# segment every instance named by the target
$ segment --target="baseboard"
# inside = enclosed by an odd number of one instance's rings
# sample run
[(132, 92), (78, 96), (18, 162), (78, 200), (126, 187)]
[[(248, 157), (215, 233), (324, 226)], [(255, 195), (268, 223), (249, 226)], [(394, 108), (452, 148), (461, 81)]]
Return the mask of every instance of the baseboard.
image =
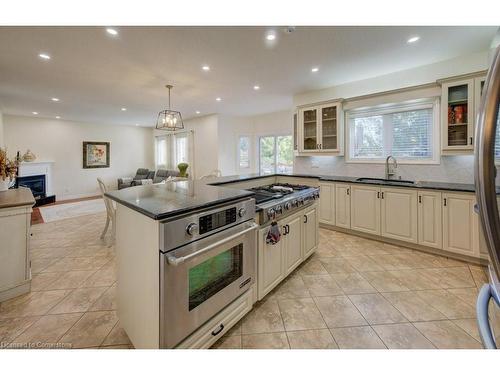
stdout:
[(7, 300), (21, 295), (30, 292), (31, 288), (31, 279), (24, 281), (16, 286), (10, 287), (1, 291), (0, 292), (0, 302), (6, 301)]
[(488, 260), (454, 253), (444, 250), (420, 245), (375, 235), (344, 228), (322, 223), (320, 223), (320, 228), (328, 229), (365, 238), (376, 241), (386, 243), (424, 252), (430, 254), (443, 256), (449, 258), (485, 266), (489, 264)]

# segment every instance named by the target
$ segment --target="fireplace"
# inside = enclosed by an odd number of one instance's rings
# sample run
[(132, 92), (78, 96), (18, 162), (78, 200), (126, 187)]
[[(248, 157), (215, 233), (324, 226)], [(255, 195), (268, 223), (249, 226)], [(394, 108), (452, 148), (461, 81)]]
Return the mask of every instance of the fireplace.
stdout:
[(20, 186), (30, 188), (35, 199), (42, 199), (46, 197), (46, 175), (35, 175), (31, 176), (27, 176), (17, 177), (16, 182), (16, 186), (18, 187)]

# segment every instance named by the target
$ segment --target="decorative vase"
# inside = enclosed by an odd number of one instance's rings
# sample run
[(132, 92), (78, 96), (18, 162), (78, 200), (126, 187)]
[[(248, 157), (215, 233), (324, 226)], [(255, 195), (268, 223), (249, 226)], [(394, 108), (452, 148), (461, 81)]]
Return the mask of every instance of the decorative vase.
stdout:
[(31, 152), (32, 151), (28, 149), (24, 155), (22, 156), (22, 160), (26, 162), (32, 162), (36, 160), (36, 155)]
[(5, 191), (7, 191), (9, 187), (11, 179), (6, 179), (4, 180), (0, 179), (0, 192)]

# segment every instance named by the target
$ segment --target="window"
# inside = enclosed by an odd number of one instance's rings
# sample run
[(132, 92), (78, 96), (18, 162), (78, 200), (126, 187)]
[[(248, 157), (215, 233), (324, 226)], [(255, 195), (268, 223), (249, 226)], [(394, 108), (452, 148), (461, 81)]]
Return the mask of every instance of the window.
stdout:
[(240, 136), (239, 138), (238, 149), (238, 159), (239, 163), (238, 165), (240, 170), (243, 169), (249, 169), (250, 167), (250, 137), (246, 136)]
[(435, 119), (439, 112), (436, 101), (428, 101), (410, 105), (394, 105), (381, 108), (376, 108), (360, 111), (354, 111), (348, 112), (348, 160), (354, 162), (363, 162), (384, 161), (388, 155), (392, 155), (402, 162), (427, 163), (436, 163), (439, 154), (437, 138), (439, 122)]
[(259, 138), (259, 169), (261, 174), (286, 173), (291, 173), (293, 170), (293, 154), (292, 135), (287, 135), (285, 136), (263, 136)]
[(156, 169), (162, 169), (177, 170), (177, 165), (180, 163), (186, 163), (190, 164), (189, 170), (194, 171), (193, 165), (192, 150), (192, 140), (193, 132), (183, 132), (181, 133), (164, 135), (156, 137)]

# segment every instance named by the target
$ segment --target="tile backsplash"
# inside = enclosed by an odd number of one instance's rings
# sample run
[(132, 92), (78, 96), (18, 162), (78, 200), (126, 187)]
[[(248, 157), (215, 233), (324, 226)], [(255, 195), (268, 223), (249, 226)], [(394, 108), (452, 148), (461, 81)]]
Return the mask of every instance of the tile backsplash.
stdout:
[[(463, 155), (459, 156), (446, 156), (441, 158), (439, 165), (414, 165), (402, 164), (398, 165), (397, 173), (402, 179), (406, 179), (418, 181), (430, 181), (460, 183), (474, 183), (474, 157), (471, 155)], [(383, 178), (385, 173), (385, 164), (370, 164), (346, 163), (344, 157), (326, 156), (316, 156), (314, 157), (295, 157), (294, 162), (294, 172), (298, 173), (302, 173), (358, 177), (372, 177)]]

